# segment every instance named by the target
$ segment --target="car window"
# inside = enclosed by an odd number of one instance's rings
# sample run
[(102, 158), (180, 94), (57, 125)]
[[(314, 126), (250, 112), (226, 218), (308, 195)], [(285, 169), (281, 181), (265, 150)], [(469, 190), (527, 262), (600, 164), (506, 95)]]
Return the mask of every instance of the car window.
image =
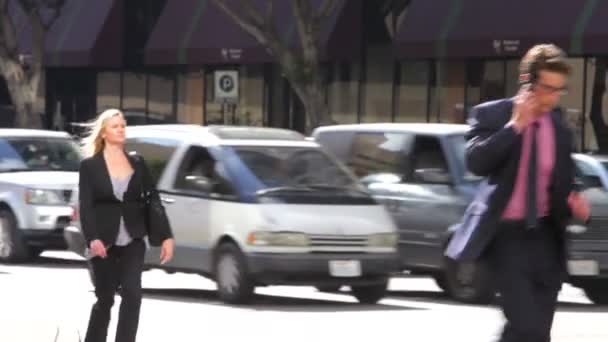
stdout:
[(224, 170), (223, 164), (212, 156), (207, 149), (201, 146), (192, 146), (186, 151), (178, 169), (174, 183), (175, 190), (183, 190), (189, 193), (207, 194), (202, 191), (192, 182), (193, 178), (202, 179), (211, 183), (210, 192), (214, 194), (226, 196), (235, 196), (234, 188)]
[(0, 140), (0, 172), (23, 171), (78, 171), (79, 164), (83, 157), (81, 150), (77, 144), (72, 139), (64, 138), (26, 137), (5, 137)]
[(437, 137), (429, 136), (417, 136), (415, 140), (412, 152), (408, 157), (411, 167), (408, 171), (412, 171), (406, 175), (405, 179), (416, 182), (420, 182), (423, 180), (418, 178), (417, 172), (424, 171), (437, 171), (444, 172), (449, 174), (449, 167), (440, 141)]
[(166, 138), (146, 137), (140, 137), (127, 139), (125, 146), (128, 152), (134, 152), (140, 155), (145, 159), (146, 163), (150, 170), (154, 182), (157, 184), (166, 166), (180, 143), (178, 140)]
[(376, 174), (388, 173), (402, 176), (404, 171), (405, 153), (409, 150), (412, 139), (412, 135), (405, 133), (366, 133), (357, 133), (354, 138), (350, 155), (347, 164), (353, 171), (357, 177), (361, 178)]
[(591, 165), (584, 161), (580, 160), (575, 160), (576, 168), (576, 175), (580, 177), (581, 176), (600, 176), (597, 172)]

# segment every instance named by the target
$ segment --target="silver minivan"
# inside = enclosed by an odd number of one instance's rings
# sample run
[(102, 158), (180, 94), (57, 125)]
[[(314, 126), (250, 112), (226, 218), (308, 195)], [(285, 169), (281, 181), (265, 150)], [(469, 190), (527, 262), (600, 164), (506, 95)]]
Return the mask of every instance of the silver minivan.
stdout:
[[(397, 269), (397, 237), (395, 225), (385, 208), (377, 203), (346, 167), (335, 159), (318, 144), (293, 131), (274, 128), (178, 125), (128, 126), (126, 146), (129, 152), (143, 155), (150, 167), (171, 223), (176, 243), (175, 257), (169, 264), (158, 265), (158, 250), (150, 247), (145, 266), (200, 274), (216, 280), (220, 298), (229, 303), (242, 303), (250, 300), (256, 286), (281, 284), (315, 286), (319, 288), (350, 286), (355, 297), (362, 303), (375, 303), (385, 295), (389, 278)], [(66, 238), (79, 253), (77, 226), (66, 231)]]

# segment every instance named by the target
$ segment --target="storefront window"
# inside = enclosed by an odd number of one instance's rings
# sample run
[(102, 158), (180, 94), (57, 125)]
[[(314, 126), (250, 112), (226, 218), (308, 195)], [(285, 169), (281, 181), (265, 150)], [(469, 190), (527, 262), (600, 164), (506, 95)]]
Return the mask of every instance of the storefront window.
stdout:
[(330, 82), (328, 86), (328, 106), (333, 120), (341, 124), (357, 123), (357, 112), (360, 68), (360, 64), (350, 63), (334, 63), (330, 69)]
[(96, 107), (98, 112), (101, 112), (106, 109), (113, 108), (118, 108), (120, 105), (120, 72), (102, 72), (97, 74), (97, 94)]
[(398, 98), (396, 110), (395, 121), (400, 122), (427, 122), (428, 87), (430, 76), (430, 68), (431, 64), (427, 61), (404, 61), (399, 64), (400, 70), (400, 83), (398, 89)]
[(234, 125), (258, 126), (264, 125), (263, 102), (264, 90), (263, 65), (248, 65), (240, 68), (239, 73), (239, 100), (236, 109)]
[(142, 73), (126, 72), (123, 75), (123, 106), (122, 108), (129, 125), (137, 125), (146, 124), (146, 75)]
[(364, 103), (362, 113), (362, 122), (391, 122), (392, 92), (393, 80), (394, 62), (392, 54), (392, 46), (388, 44), (370, 45), (367, 50), (366, 72), (365, 95)]
[(435, 76), (437, 85), (434, 96), (437, 102), (433, 107), (438, 112), (431, 112), (431, 120), (436, 114), (440, 122), (453, 123), (465, 123), (465, 117), (464, 103), (465, 95), (465, 61), (439, 61), (436, 65), (437, 71)]
[[(569, 89), (567, 94), (563, 96), (560, 103), (565, 115), (564, 119), (575, 135), (575, 143), (578, 151), (582, 148), (581, 140), (583, 127), (582, 113), (583, 97), (583, 81), (584, 77), (583, 73), (584, 65), (584, 60), (581, 58), (572, 58), (568, 60), (572, 68), (572, 72), (569, 79)], [(608, 107), (605, 104), (604, 108)]]
[(149, 74), (149, 93), (148, 104), (147, 123), (150, 124), (175, 122), (173, 114), (173, 109), (174, 77), (172, 74), (159, 75), (157, 74)]
[(178, 96), (177, 117), (177, 121), (181, 123), (196, 124), (202, 125), (204, 123), (203, 112), (203, 104), (204, 84), (202, 72), (198, 71), (191, 71), (191, 72), (180, 74), (178, 77)]

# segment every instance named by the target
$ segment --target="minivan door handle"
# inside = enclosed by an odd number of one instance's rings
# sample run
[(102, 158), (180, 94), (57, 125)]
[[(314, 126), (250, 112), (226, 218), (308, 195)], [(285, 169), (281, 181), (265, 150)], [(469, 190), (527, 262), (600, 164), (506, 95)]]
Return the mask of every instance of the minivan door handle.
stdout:
[(175, 201), (175, 199), (167, 197), (161, 196), (160, 198), (163, 203), (169, 204), (173, 204)]

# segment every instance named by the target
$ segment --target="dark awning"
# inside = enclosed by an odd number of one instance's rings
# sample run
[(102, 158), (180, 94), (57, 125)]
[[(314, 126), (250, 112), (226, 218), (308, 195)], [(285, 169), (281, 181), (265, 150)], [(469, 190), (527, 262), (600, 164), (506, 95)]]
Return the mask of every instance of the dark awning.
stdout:
[[(145, 50), (145, 63), (150, 64), (255, 64), (275, 61), (265, 46), (261, 45), (257, 40), (246, 32), (210, 0), (185, 0), (168, 2), (152, 33)], [(323, 26), (321, 53), (323, 59), (348, 60), (358, 57), (360, 49), (360, 35), (351, 32), (360, 32), (361, 22), (361, 0), (343, 0)], [(297, 30), (292, 15), (290, 1), (277, 1), (274, 9), (279, 33), (284, 35), (284, 42), (297, 42)], [(323, 0), (311, 0), (317, 7)], [(260, 7), (265, 1), (255, 0)]]
[[(554, 43), (573, 55), (580, 55), (590, 52), (592, 47), (584, 36), (591, 17), (598, 18), (597, 23), (604, 31), (608, 30), (600, 20), (599, 9), (608, 7), (606, 3), (598, 4), (598, 0), (554, 0), (549, 3), (545, 0), (454, 0), (434, 1), (414, 0), (409, 7), (401, 23), (395, 43), (398, 58), (456, 58), (479, 57), (502, 57), (521, 56), (533, 45), (541, 43)], [(603, 46), (603, 51), (608, 51), (606, 44), (598, 44)]]
[[(49, 31), (46, 38), (46, 67), (118, 67), (122, 65), (123, 57), (123, 11), (122, 0), (98, 0), (92, 1), (68, 0), (62, 10), (61, 15)], [(19, 47), (20, 53), (26, 55), (31, 54), (32, 36), (28, 21), (18, 7), (12, 7), (15, 14), (14, 20), (18, 31)]]

